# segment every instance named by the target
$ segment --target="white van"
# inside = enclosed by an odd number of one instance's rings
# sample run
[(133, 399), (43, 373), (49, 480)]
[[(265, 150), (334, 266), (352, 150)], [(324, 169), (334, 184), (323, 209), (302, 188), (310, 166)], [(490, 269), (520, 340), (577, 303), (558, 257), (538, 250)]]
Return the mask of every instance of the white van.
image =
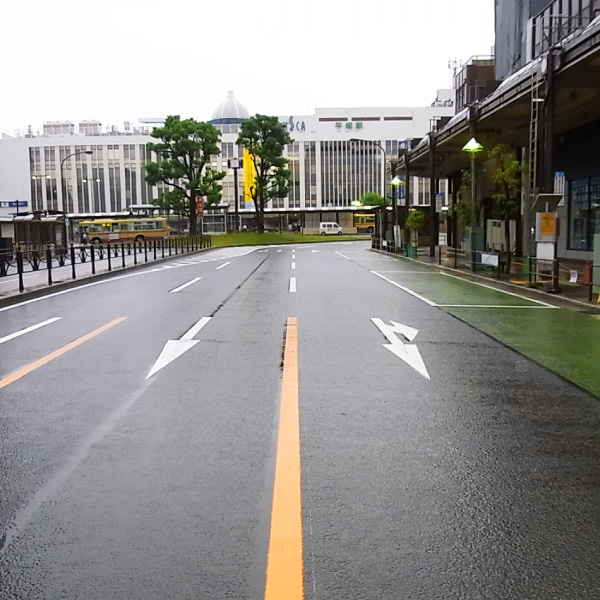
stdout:
[(319, 235), (342, 235), (343, 232), (341, 227), (337, 223), (333, 222), (321, 222), (319, 225)]

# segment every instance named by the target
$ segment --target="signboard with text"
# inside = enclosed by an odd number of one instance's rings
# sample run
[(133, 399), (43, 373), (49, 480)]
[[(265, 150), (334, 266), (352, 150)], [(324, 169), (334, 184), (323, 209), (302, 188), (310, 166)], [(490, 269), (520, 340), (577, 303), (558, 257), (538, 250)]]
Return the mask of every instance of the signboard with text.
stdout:
[(556, 217), (555, 213), (540, 213), (540, 233), (542, 237), (556, 236), (556, 230), (555, 226), (556, 222)]
[(26, 201), (0, 201), (0, 208), (24, 208), (28, 206), (28, 202)]
[(536, 214), (536, 221), (535, 236), (536, 242), (555, 243), (558, 232), (558, 222), (556, 213), (550, 212), (540, 212)]
[(203, 217), (204, 205), (204, 198), (199, 196), (197, 198), (196, 196), (197, 210), (197, 216), (199, 217)]

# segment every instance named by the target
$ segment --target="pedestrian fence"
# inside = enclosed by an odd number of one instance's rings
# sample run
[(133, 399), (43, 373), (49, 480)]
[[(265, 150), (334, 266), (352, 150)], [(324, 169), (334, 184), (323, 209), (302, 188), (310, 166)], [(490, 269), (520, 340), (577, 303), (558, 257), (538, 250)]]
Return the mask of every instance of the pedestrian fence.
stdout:
[(0, 252), (0, 277), (18, 276), (20, 293), (25, 290), (24, 280), (27, 273), (43, 271), (47, 272), (47, 285), (53, 285), (53, 274), (59, 269), (71, 268), (70, 279), (77, 279), (78, 271), (82, 274), (82, 267), (86, 264), (85, 275), (94, 275), (100, 270), (109, 272), (115, 269), (146, 263), (151, 261), (190, 253), (212, 247), (212, 237), (201, 235), (177, 238), (154, 239), (127, 243), (85, 244), (62, 246), (51, 244), (44, 246), (24, 246), (16, 245), (13, 250)]
[(405, 243), (401, 244), (396, 251), (392, 242), (385, 242), (373, 235), (371, 248), (421, 260), (433, 264), (437, 264), (463, 271), (467, 270), (482, 275), (520, 285), (545, 288), (548, 292), (561, 293), (567, 289), (575, 292), (591, 301), (593, 297), (593, 261), (587, 261), (583, 264), (561, 259), (549, 260), (528, 256), (524, 257), (511, 256), (510, 265), (508, 269), (507, 253), (499, 250), (473, 251), (441, 245), (435, 247), (435, 256), (431, 256), (430, 247), (418, 247), (413, 244)]

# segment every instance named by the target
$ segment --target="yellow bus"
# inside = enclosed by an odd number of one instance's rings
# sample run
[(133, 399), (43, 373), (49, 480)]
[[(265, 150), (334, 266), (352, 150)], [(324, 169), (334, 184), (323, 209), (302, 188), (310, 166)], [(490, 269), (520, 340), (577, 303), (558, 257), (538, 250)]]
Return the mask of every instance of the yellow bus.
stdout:
[(140, 242), (152, 238), (164, 238), (169, 236), (171, 231), (167, 217), (139, 217), (137, 218), (109, 219), (97, 219), (79, 222), (79, 226), (82, 241), (87, 241), (93, 244), (108, 243), (115, 243), (136, 241)]
[(356, 233), (374, 233), (375, 229), (376, 215), (375, 213), (355, 213), (353, 216), (353, 226), (356, 227)]

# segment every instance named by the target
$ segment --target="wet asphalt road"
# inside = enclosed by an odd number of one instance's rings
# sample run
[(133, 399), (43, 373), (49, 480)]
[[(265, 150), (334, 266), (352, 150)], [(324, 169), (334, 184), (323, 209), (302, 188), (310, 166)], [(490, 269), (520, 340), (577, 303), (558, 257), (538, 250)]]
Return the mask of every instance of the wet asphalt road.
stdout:
[[(0, 312), (0, 338), (57, 316), (61, 319), (0, 344), (0, 380), (120, 317), (125, 319), (0, 389), (0, 532), (7, 532), (0, 556), (0, 599), (258, 599), (263, 597), (277, 439), (282, 353), (286, 318), (298, 318), (299, 388), (302, 464), (302, 511), (305, 598), (317, 600), (366, 599), (600, 599), (600, 536), (600, 402), (450, 315), (374, 276), (370, 271), (389, 269), (391, 258), (368, 252), (364, 244), (329, 244), (291, 248), (222, 250), (198, 256), (197, 261), (179, 261)], [(414, 338), (430, 380), (383, 346), (390, 342), (371, 319), (400, 323), (418, 330)], [(195, 337), (198, 343), (146, 380), (167, 340), (179, 340), (201, 317), (212, 317)], [(296, 291), (290, 293), (290, 278), (295, 277)], [(388, 275), (401, 283), (403, 274)]]

